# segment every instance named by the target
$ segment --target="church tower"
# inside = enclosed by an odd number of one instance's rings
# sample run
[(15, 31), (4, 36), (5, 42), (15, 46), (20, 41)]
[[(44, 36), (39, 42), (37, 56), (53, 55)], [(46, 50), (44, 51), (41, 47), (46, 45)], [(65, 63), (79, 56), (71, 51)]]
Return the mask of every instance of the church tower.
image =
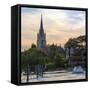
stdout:
[(41, 16), (41, 20), (39, 32), (37, 35), (37, 48), (42, 49), (44, 49), (46, 46), (46, 33), (45, 35), (43, 25), (42, 14)]

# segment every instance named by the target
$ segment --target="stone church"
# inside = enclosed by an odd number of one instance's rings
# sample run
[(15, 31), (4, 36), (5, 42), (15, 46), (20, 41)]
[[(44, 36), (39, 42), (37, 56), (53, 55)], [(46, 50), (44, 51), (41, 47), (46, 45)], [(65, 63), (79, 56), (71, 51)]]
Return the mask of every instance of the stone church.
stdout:
[(44, 32), (43, 23), (42, 16), (41, 14), (41, 19), (39, 33), (38, 31), (37, 38), (37, 48), (40, 49), (44, 49), (46, 46), (46, 34)]

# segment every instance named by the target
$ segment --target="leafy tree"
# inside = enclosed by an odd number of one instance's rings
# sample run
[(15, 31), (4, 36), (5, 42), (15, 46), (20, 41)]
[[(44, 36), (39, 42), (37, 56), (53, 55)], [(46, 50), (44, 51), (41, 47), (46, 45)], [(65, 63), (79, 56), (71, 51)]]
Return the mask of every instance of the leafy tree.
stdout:
[(65, 48), (69, 47), (67, 48), (74, 47), (81, 47), (81, 48), (85, 47), (84, 42), (85, 44), (85, 36), (83, 35), (84, 36), (80, 36), (76, 38), (70, 38), (66, 43), (64, 46)]
[(31, 48), (36, 48), (36, 46), (37, 45), (33, 44), (32, 43)]
[(65, 57), (63, 54), (57, 54), (54, 56), (54, 60), (55, 66), (61, 68), (59, 67), (64, 67), (65, 65), (65, 60), (66, 62)]
[(57, 46), (53, 44), (49, 46), (50, 52), (49, 51), (49, 56), (52, 60), (55, 55), (57, 51)]
[(69, 48), (73, 46), (74, 47), (78, 46), (77, 45), (77, 41), (74, 39), (70, 38), (66, 43), (64, 46), (66, 49), (68, 47)]
[(45, 64), (45, 61), (47, 57), (46, 56), (42, 51), (37, 49), (38, 48), (32, 48), (26, 51), (21, 53), (21, 56), (22, 68), (27, 67), (28, 64), (32, 66), (32, 65), (36, 66), (34, 65), (41, 64)]

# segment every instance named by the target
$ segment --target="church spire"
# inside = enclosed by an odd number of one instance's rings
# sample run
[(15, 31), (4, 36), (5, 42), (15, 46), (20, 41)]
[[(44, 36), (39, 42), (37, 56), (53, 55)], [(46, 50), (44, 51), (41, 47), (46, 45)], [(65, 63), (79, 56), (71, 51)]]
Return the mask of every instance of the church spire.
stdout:
[(40, 28), (40, 32), (41, 34), (44, 33), (43, 25), (42, 14), (41, 15), (41, 19)]
[(44, 33), (43, 22), (42, 16), (41, 14), (41, 19), (39, 32), (37, 35), (37, 48), (42, 49), (46, 47), (46, 34)]

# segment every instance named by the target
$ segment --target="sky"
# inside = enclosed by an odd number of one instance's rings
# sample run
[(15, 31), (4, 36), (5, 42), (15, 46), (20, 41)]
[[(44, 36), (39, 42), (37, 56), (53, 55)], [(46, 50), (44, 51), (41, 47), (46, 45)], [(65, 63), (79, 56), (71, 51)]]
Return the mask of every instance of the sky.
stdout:
[(31, 47), (32, 43), (36, 44), (37, 42), (37, 33), (38, 33), (40, 28), (41, 14), (42, 14), (43, 23), (44, 31), (46, 34), (46, 41), (47, 45), (50, 44), (54, 44), (52, 43), (59, 45), (64, 46), (64, 45), (69, 39), (70, 38), (75, 38), (81, 35), (85, 35), (85, 11), (68, 10), (58, 9), (51, 9), (31, 8), (22, 7), (21, 10), (21, 49), (22, 51), (25, 50), (29, 49)]

